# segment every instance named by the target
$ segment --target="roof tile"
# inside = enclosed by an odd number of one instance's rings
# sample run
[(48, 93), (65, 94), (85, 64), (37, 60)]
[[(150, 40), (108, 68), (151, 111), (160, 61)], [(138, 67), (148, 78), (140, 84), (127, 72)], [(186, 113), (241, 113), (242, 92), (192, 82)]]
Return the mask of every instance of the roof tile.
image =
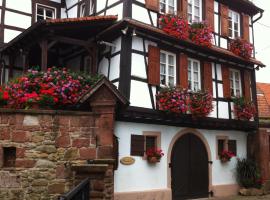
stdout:
[(257, 83), (257, 99), (258, 103), (259, 117), (262, 118), (270, 118), (270, 84), (268, 83)]

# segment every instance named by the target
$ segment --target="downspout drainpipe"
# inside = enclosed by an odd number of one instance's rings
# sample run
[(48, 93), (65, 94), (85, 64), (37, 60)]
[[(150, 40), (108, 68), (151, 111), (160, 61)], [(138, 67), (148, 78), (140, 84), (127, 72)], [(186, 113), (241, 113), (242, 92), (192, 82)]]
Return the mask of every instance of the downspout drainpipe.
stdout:
[[(261, 11), (259, 16), (257, 16), (259, 17), (254, 20), (252, 18), (251, 24), (252, 22), (252, 34), (253, 44), (255, 44), (254, 41), (255, 43), (254, 30), (254, 26), (253, 25), (259, 20), (263, 17), (263, 12), (265, 11)], [(255, 45), (253, 48), (253, 56), (255, 59), (255, 51), (256, 53), (255, 49)]]

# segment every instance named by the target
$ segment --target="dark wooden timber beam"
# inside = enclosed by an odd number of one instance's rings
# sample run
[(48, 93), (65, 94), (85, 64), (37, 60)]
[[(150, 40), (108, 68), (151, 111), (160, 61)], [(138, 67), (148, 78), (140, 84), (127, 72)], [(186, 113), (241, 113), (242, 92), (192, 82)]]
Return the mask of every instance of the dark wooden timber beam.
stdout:
[(41, 51), (41, 71), (45, 71), (47, 70), (48, 58), (48, 41), (44, 39), (44, 41), (43, 39), (40, 43)]
[(87, 47), (91, 47), (94, 45), (91, 42), (78, 39), (76, 39), (68, 37), (53, 35), (53, 36), (49, 38), (51, 40), (60, 42), (64, 43), (69, 44), (80, 46)]
[(14, 66), (15, 58), (16, 55), (12, 55), (12, 57), (10, 53), (9, 58), (9, 74), (8, 75), (9, 79), (12, 79), (13, 77), (13, 70)]

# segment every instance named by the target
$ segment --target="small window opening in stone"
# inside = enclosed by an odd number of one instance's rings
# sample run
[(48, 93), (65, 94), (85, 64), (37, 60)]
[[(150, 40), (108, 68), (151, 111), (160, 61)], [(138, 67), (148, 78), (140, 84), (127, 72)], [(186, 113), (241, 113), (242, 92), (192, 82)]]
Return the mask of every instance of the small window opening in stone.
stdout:
[(15, 167), (16, 155), (16, 148), (14, 147), (4, 147), (3, 150), (3, 155), (4, 161), (3, 166), (6, 167)]

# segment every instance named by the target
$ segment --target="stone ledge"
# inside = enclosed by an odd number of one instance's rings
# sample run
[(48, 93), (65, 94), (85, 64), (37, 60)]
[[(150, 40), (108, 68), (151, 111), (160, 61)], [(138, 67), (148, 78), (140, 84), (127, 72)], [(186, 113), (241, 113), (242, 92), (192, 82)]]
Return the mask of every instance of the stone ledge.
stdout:
[(79, 173), (105, 173), (107, 170), (109, 166), (108, 164), (75, 164), (71, 166), (71, 170), (74, 171), (78, 172)]
[(88, 116), (96, 116), (97, 114), (98, 113), (90, 112), (77, 111), (65, 110), (43, 110), (35, 109), (37, 110), (31, 109), (27, 110), (21, 109), (12, 109), (0, 108), (0, 114), (7, 114), (5, 113), (12, 114), (23, 114), (44, 115), (48, 115), (46, 114), (53, 115), (74, 115), (83, 116), (81, 115)]

